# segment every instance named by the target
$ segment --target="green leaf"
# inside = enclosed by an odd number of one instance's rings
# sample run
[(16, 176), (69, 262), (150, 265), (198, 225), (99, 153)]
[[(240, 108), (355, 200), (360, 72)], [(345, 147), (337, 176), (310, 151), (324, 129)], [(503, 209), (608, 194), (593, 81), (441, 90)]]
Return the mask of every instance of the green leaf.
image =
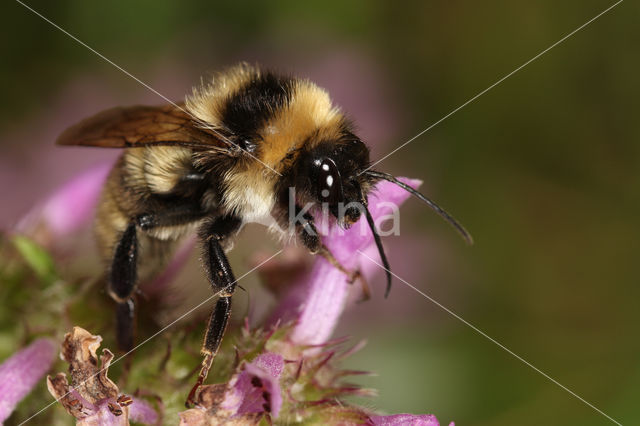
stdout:
[(46, 283), (51, 283), (57, 279), (57, 275), (52, 257), (49, 254), (46, 250), (32, 240), (22, 235), (13, 236), (13, 244), (29, 266), (30, 266), (39, 278)]

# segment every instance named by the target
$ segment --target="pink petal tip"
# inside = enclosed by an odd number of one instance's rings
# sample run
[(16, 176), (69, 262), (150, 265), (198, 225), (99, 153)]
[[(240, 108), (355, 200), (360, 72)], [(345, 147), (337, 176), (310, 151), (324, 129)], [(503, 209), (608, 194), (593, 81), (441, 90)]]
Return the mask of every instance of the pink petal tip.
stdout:
[(27, 347), (19, 351), (3, 362), (0, 366), (0, 423), (5, 421), (11, 414), (17, 405), (36, 385), (50, 368), (57, 352), (55, 343), (49, 339), (42, 338), (34, 341)]

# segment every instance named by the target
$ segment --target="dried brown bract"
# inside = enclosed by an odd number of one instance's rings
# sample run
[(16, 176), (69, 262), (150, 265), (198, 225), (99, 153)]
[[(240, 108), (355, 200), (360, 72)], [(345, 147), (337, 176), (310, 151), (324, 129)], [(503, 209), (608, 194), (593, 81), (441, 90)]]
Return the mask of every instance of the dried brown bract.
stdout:
[(109, 398), (117, 398), (119, 391), (117, 386), (107, 376), (109, 366), (114, 356), (112, 352), (105, 348), (100, 357), (101, 367), (98, 366), (97, 350), (102, 340), (101, 336), (95, 336), (80, 327), (74, 327), (72, 332), (66, 334), (62, 347), (62, 358), (69, 363), (69, 371), (75, 388), (84, 398), (93, 403)]
[(95, 425), (104, 424), (106, 416), (111, 416), (108, 424), (129, 425), (129, 406), (133, 401), (131, 397), (121, 394), (116, 384), (108, 378), (108, 369), (114, 356), (112, 352), (105, 348), (102, 352), (99, 363), (97, 352), (102, 340), (101, 336), (96, 336), (79, 327), (74, 327), (73, 331), (65, 335), (61, 351), (61, 358), (69, 363), (69, 371), (72, 387), (68, 382), (67, 375), (63, 373), (47, 377), (47, 383), (50, 393), (62, 404), (69, 414), (78, 419), (78, 425)]

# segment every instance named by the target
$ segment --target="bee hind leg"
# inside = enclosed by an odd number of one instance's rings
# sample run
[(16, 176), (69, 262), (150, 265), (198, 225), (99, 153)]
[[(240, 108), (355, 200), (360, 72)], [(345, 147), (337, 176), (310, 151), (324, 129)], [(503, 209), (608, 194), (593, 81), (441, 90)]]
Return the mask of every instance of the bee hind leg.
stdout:
[(190, 392), (185, 404), (188, 408), (195, 405), (199, 389), (204, 382), (212, 365), (227, 327), (228, 320), (231, 313), (231, 299), (234, 293), (237, 281), (230, 266), (222, 246), (221, 241), (239, 229), (241, 222), (237, 217), (225, 216), (205, 223), (201, 230), (200, 235), (203, 242), (203, 259), (208, 278), (213, 290), (219, 297), (210, 317), (201, 352), (204, 357), (200, 373), (196, 383)]
[(131, 222), (124, 231), (116, 247), (111, 268), (109, 272), (109, 293), (118, 304), (116, 310), (116, 329), (118, 345), (121, 350), (125, 351), (129, 351), (133, 348), (134, 336), (135, 308), (135, 303), (133, 295), (135, 291), (137, 280), (137, 272), (138, 240), (135, 223)]

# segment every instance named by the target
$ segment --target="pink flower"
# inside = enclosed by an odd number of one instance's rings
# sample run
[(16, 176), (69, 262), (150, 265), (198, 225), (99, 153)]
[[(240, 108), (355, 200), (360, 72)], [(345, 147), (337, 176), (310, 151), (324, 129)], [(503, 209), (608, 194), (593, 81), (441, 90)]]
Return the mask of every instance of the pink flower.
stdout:
[[(202, 388), (197, 407), (181, 413), (181, 425), (186, 426), (205, 424), (259, 424), (265, 416), (269, 419), (296, 419), (301, 422), (306, 420), (321, 424), (346, 424), (440, 426), (435, 416), (403, 414), (387, 416), (375, 415), (366, 409), (341, 402), (341, 397), (348, 394), (371, 395), (372, 391), (342, 382), (345, 376), (363, 374), (363, 371), (343, 371), (336, 367), (338, 361), (359, 349), (360, 345), (344, 351), (339, 348), (343, 340), (328, 341), (340, 316), (348, 302), (349, 293), (353, 286), (346, 275), (320, 256), (316, 256), (312, 269), (298, 277), (297, 284), (291, 285), (272, 318), (272, 331), (264, 336), (259, 330), (253, 338), (248, 329), (243, 330), (243, 335), (264, 351), (259, 355), (238, 351), (235, 355), (240, 359), (248, 355), (250, 361), (241, 361), (231, 379), (225, 384), (209, 385)], [(345, 231), (332, 225), (323, 241), (343, 267), (349, 270), (359, 270), (366, 278), (379, 269), (362, 254), (375, 258), (379, 255), (370, 229), (357, 224)], [(380, 182), (369, 199), (369, 209), (376, 223), (387, 216), (410, 195), (406, 191), (388, 182)], [(269, 282), (277, 292), (284, 287), (275, 281), (286, 281), (293, 271), (299, 271), (295, 258), (280, 262), (280, 267), (289, 273), (279, 274), (272, 269), (269, 274)], [(421, 184), (418, 180), (402, 179), (415, 188)]]
[[(296, 318), (297, 323), (290, 337), (295, 343), (316, 345), (321, 344), (329, 339), (348, 300), (349, 290), (353, 287), (344, 273), (334, 267), (322, 257), (317, 256), (310, 273), (293, 286), (280, 304), (272, 318), (272, 322), (279, 319), (286, 321)], [(347, 230), (342, 229), (335, 225), (331, 226), (328, 236), (322, 240), (340, 263), (349, 270), (359, 270), (366, 278), (380, 269), (358, 251), (362, 251), (374, 259), (379, 258), (372, 234), (366, 225), (366, 220), (363, 216), (360, 221)], [(392, 205), (399, 206), (409, 197), (409, 193), (395, 185), (386, 181), (379, 182), (374, 191), (369, 197), (369, 211), (376, 222), (392, 212)], [(416, 189), (422, 181), (404, 178), (400, 179)]]
[[(255, 349), (237, 354), (239, 360), (228, 383), (205, 386), (199, 396), (199, 406), (180, 413), (181, 424), (188, 425), (231, 421), (237, 424), (256, 424), (265, 419), (314, 418), (321, 422), (347, 422), (375, 425), (401, 425), (437, 426), (436, 416), (403, 414), (379, 416), (366, 409), (341, 402), (341, 397), (348, 394), (370, 395), (371, 391), (341, 382), (345, 376), (364, 372), (339, 370), (336, 363), (353, 351), (340, 352), (337, 341), (329, 340), (352, 292), (359, 284), (350, 282), (348, 276), (318, 255), (309, 271), (300, 274), (295, 284), (286, 287), (283, 298), (272, 317), (272, 324), (281, 324), (254, 341)], [(158, 422), (158, 413), (143, 400), (130, 398), (127, 403), (121, 403), (117, 386), (107, 378), (105, 369), (98, 386), (82, 385), (73, 390), (63, 373), (49, 378), (49, 390), (81, 424), (126, 424), (128, 419), (149, 424)], [(46, 230), (43, 235), (55, 237), (72, 233), (88, 222), (110, 167), (106, 164), (74, 179), (35, 210), (22, 224), (22, 230)], [(360, 272), (366, 278), (381, 270), (367, 256), (378, 260), (378, 253), (371, 233), (364, 217), (347, 231), (318, 219), (319, 227), (328, 229), (323, 241), (341, 265), (348, 270)], [(15, 355), (0, 367), (0, 415), (7, 417), (17, 403), (50, 366), (52, 354), (42, 373), (33, 367), (28, 370), (37, 376), (32, 383), (25, 379), (25, 372), (9, 362), (25, 356), (30, 347)], [(98, 364), (96, 352), (101, 338), (77, 329), (67, 337), (67, 345), (75, 349), (65, 352), (83, 355), (66, 359), (76, 367), (71, 370), (73, 385), (90, 382)], [(369, 211), (377, 224), (410, 196), (406, 191), (383, 180), (369, 197)], [(164, 276), (155, 282), (161, 286), (174, 275), (191, 246), (187, 243)], [(12, 377), (22, 377), (22, 385), (13, 388), (13, 393), (5, 385), (10, 379), (2, 380), (2, 374), (16, 370)], [(107, 349), (100, 358), (103, 367), (107, 367), (113, 356)], [(419, 180), (401, 179), (413, 187), (420, 186)], [(288, 282), (288, 273), (276, 277), (283, 282)], [(84, 369), (83, 376), (73, 376)], [(81, 340), (87, 345), (77, 345)]]
[(43, 202), (31, 210), (17, 225), (16, 230), (33, 236), (44, 243), (50, 243), (60, 237), (70, 234), (90, 222), (102, 188), (112, 165), (111, 163), (103, 163), (98, 166), (87, 170), (70, 180), (51, 195)]
[(279, 415), (283, 402), (282, 391), (280, 381), (285, 365), (284, 358), (278, 354), (265, 352), (250, 362), (244, 362), (238, 367), (238, 371), (227, 384), (205, 386), (200, 393), (199, 398), (201, 402), (197, 407), (180, 413), (181, 426), (189, 426), (224, 423), (235, 424), (253, 424), (259, 422), (263, 415), (268, 414), (275, 418)]
[(17, 405), (35, 386), (49, 369), (52, 364), (56, 354), (55, 343), (48, 339), (41, 338), (34, 341), (30, 345), (14, 354), (0, 365), (0, 423), (4, 422), (11, 414)]
[[(381, 416), (371, 416), (370, 421), (372, 426), (439, 426), (439, 423), (436, 417), (432, 415), (395, 414), (397, 415)], [(450, 422), (449, 426), (455, 426), (454, 422)]]
[(138, 423), (147, 424), (158, 424), (158, 415), (157, 413), (150, 404), (143, 400), (138, 398), (133, 398), (133, 403), (129, 407), (129, 416), (130, 420)]
[(250, 413), (270, 412), (276, 419), (282, 405), (282, 399), (279, 380), (284, 368), (284, 361), (282, 355), (271, 353), (262, 353), (251, 362), (244, 365), (244, 369), (238, 374), (232, 378), (228, 385), (229, 389), (220, 407), (235, 415), (242, 415)]

